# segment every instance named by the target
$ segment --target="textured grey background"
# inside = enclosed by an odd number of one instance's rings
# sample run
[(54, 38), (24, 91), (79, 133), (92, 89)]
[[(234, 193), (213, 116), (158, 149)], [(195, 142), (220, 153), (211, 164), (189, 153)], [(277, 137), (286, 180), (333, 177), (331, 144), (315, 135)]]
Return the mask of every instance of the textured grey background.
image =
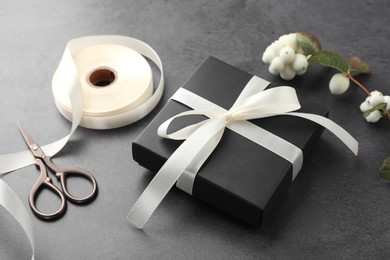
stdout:
[[(138, 123), (119, 129), (100, 131), (79, 128), (55, 161), (59, 164), (75, 164), (93, 171), (98, 181), (100, 192), (95, 202), (85, 207), (69, 205), (67, 213), (61, 220), (49, 224), (33, 217), (37, 259), (380, 259), (388, 259), (390, 255), (390, 234), (388, 217), (390, 213), (390, 184), (378, 177), (378, 170), (384, 158), (389, 156), (390, 122), (385, 119), (375, 125), (366, 123), (358, 108), (365, 96), (354, 86), (346, 94), (338, 97), (329, 94), (327, 83), (335, 71), (311, 65), (307, 74), (287, 83), (269, 74), (261, 59), (261, 52), (281, 34), (297, 31), (311, 32), (320, 38), (325, 49), (338, 52), (344, 56), (358, 55), (371, 63), (373, 74), (359, 79), (371, 90), (377, 89), (389, 94), (389, 47), (390, 23), (388, 1), (313, 1), (232, 1), (181, 1), (177, 0), (139, 1), (94, 1), (90, 0), (44, 1), (12, 1), (0, 0), (0, 114), (1, 118), (0, 139), (0, 154), (25, 150), (25, 145), (16, 127), (16, 121), (21, 122), (42, 145), (51, 142), (66, 134), (70, 125), (56, 110), (51, 93), (51, 77), (59, 61), (67, 41), (75, 37), (96, 34), (119, 34), (138, 38), (153, 46), (160, 55), (165, 68), (166, 90), (162, 101), (153, 113)], [(331, 119), (340, 124), (360, 141), (360, 153), (356, 158), (333, 136), (328, 133), (323, 134), (316, 148), (305, 158), (304, 167), (279, 204), (272, 220), (261, 228), (252, 228), (198, 201), (176, 189), (172, 190), (152, 217), (143, 231), (135, 229), (125, 218), (130, 208), (151, 179), (151, 175), (132, 160), (131, 143), (173, 93), (208, 55), (213, 55), (242, 69), (276, 83), (296, 86), (298, 93), (330, 109)], [(0, 259), (30, 259), (31, 250), (23, 231), (4, 209), (0, 207)], [(15, 190), (27, 207), (27, 195), (38, 174), (31, 166), (3, 176), (3, 180)]]

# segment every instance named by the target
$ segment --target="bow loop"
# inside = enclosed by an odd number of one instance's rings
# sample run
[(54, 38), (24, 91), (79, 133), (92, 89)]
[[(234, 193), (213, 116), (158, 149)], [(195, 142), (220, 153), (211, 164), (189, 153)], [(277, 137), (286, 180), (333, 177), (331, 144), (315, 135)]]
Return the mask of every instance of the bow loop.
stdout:
[(207, 117), (211, 120), (214, 120), (218, 118), (224, 118), (227, 127), (232, 121), (248, 120), (258, 118), (262, 118), (279, 115), (294, 111), (299, 109), (300, 105), (294, 88), (284, 86), (286, 87), (279, 87), (261, 91), (247, 97), (237, 100), (233, 106), (227, 111), (216, 111), (212, 109), (208, 110), (194, 110), (183, 112), (170, 118), (161, 125), (158, 130), (158, 135), (162, 137), (177, 140), (185, 140), (207, 121), (206, 120), (186, 126), (172, 133), (168, 134), (168, 129), (173, 120), (180, 117), (195, 115), (203, 115)]
[(161, 137), (169, 139), (178, 140), (184, 140), (188, 138), (190, 136), (198, 129), (207, 122), (207, 119), (181, 128), (171, 133), (168, 133), (168, 129), (171, 123), (176, 119), (182, 117), (196, 115), (203, 115), (211, 119), (213, 118), (217, 118), (219, 115), (212, 111), (200, 110), (193, 110), (189, 111), (186, 111), (178, 114), (165, 121), (164, 123), (160, 125), (157, 131), (157, 134)]
[(233, 107), (228, 111), (233, 115), (232, 118), (236, 120), (245, 120), (257, 118), (263, 118), (272, 116), (279, 115), (297, 110), (301, 107), (299, 102), (294, 88), (284, 86), (286, 87), (281, 87), (273, 88), (259, 92), (243, 99), (235, 103)]

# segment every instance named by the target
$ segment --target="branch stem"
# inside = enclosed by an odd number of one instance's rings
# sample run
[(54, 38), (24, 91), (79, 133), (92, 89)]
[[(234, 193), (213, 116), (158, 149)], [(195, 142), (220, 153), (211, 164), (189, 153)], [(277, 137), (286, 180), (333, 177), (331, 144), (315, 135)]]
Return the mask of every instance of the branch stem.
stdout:
[(369, 91), (358, 81), (349, 73), (347, 73), (346, 76), (351, 80), (362, 90), (369, 96), (371, 95)]

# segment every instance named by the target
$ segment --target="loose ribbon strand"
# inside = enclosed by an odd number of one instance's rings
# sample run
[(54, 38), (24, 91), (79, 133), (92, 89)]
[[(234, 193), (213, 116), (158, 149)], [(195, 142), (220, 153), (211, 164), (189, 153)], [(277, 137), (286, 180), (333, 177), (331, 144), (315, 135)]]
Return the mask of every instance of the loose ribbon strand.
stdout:
[(0, 178), (0, 203), (4, 208), (10, 212), (10, 213), (17, 221), (22, 227), (28, 238), (32, 249), (32, 260), (36, 259), (35, 258), (35, 245), (34, 234), (31, 220), (30, 216), (23, 203), (19, 198), (15, 192)]

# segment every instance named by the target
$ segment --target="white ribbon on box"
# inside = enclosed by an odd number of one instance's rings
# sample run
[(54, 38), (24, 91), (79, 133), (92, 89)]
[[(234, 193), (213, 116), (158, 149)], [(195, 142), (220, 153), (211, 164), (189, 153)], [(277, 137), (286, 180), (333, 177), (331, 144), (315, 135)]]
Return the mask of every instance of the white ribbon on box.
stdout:
[[(99, 36), (88, 36), (74, 39), (68, 42), (61, 60), (53, 78), (52, 86), (53, 94), (58, 109), (72, 124), (69, 134), (59, 140), (41, 147), (48, 156), (56, 155), (66, 144), (73, 133), (79, 125), (94, 129), (109, 129), (124, 126), (143, 118), (157, 105), (163, 93), (164, 85), (163, 67), (159, 57), (152, 47), (137, 39), (123, 36), (111, 35), (103, 35)], [(122, 107), (113, 108), (111, 103), (117, 97), (121, 98), (120, 93), (113, 97), (102, 88), (99, 90), (85, 89), (86, 78), (94, 67), (98, 69), (102, 67), (124, 72), (118, 75), (116, 81), (108, 87), (109, 92), (122, 91), (123, 94), (130, 94), (136, 83), (146, 84), (140, 88), (142, 93), (132, 93), (139, 94), (139, 98), (133, 98), (127, 101), (122, 99)], [(26, 209), (14, 191), (0, 178), (0, 205), (6, 208), (22, 227), (29, 238), (33, 252), (32, 260), (35, 256), (35, 245), (31, 219)], [(29, 150), (0, 156), (0, 175), (34, 164), (35, 159)], [(141, 55), (145, 56), (155, 63), (161, 73), (159, 82), (153, 94), (153, 82), (151, 76), (148, 72), (148, 68), (144, 66), (146, 62)], [(95, 103), (93, 107), (85, 106), (85, 101), (89, 104), (94, 102), (94, 98), (108, 96), (110, 102)], [(132, 74), (132, 68), (146, 77), (142, 78), (132, 75), (128, 77), (128, 73)], [(143, 62), (142, 68), (146, 68), (146, 73), (137, 68), (138, 62)], [(121, 63), (128, 58), (134, 59), (132, 63)], [(81, 55), (83, 58), (75, 58)], [(143, 93), (148, 91), (149, 95)]]
[[(133, 206), (128, 215), (128, 220), (141, 229), (175, 183), (182, 189), (191, 194), (193, 182), (198, 171), (218, 144), (226, 127), (256, 143), (268, 149), (292, 163), (293, 167), (293, 174), (292, 179), (294, 179), (302, 167), (303, 157), (302, 151), (296, 146), (256, 125), (246, 120), (283, 115), (299, 117), (312, 121), (326, 128), (336, 135), (356, 156), (358, 151), (358, 143), (349, 133), (332, 121), (325, 117), (313, 114), (292, 112), (301, 108), (295, 90), (290, 87), (278, 87), (264, 90), (270, 83), (254, 75), (247, 84), (229, 111), (189, 91), (182, 88), (177, 91), (172, 98), (188, 106), (194, 110), (184, 112), (177, 115), (164, 122), (158, 129), (158, 134), (163, 137), (178, 140), (185, 140), (175, 151), (161, 168)], [(167, 130), (170, 123), (176, 118), (188, 115), (204, 115), (209, 118), (203, 121), (183, 128), (168, 135)]]

